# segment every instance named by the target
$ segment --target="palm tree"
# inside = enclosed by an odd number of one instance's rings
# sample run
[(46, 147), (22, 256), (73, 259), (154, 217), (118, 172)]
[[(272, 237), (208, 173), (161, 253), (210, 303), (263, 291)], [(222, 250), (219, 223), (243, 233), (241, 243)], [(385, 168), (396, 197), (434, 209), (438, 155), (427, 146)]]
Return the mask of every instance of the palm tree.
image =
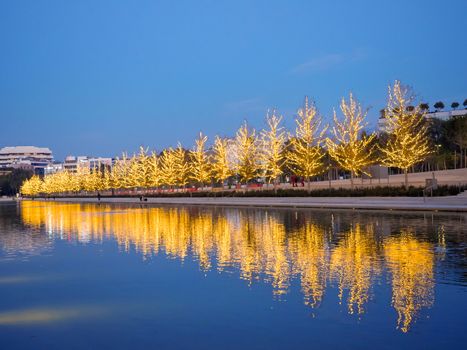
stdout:
[(465, 99), (463, 103), (463, 105), (466, 109), (467, 107), (467, 99)]
[(451, 108), (456, 109), (459, 107), (459, 103), (458, 102), (454, 102), (451, 104)]

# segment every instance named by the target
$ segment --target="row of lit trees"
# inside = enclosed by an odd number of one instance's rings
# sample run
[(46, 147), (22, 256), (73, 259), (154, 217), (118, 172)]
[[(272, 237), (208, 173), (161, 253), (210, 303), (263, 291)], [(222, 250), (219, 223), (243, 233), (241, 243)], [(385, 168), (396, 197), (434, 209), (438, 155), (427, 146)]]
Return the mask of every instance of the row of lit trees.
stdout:
[(94, 169), (78, 168), (77, 173), (61, 172), (41, 178), (35, 176), (23, 184), (22, 193), (26, 195), (47, 194), (68, 192), (139, 188), (184, 187), (191, 182), (203, 185), (214, 181), (222, 183), (236, 175), (242, 184), (259, 177), (263, 177), (276, 188), (281, 175), (287, 172), (305, 178), (309, 184), (312, 177), (321, 174), (329, 168), (328, 157), (340, 168), (350, 172), (352, 189), (355, 176), (367, 173), (367, 168), (374, 163), (402, 169), (405, 174), (405, 184), (408, 184), (407, 173), (409, 168), (425, 159), (430, 152), (429, 140), (423, 110), (419, 107), (407, 108), (413, 101), (413, 96), (408, 88), (396, 81), (394, 85), (389, 87), (388, 102), (385, 113), (387, 121), (387, 134), (384, 143), (376, 143), (376, 134), (367, 134), (364, 130), (367, 125), (365, 119), (367, 113), (351, 94), (348, 100), (342, 99), (340, 106), (342, 119), (334, 112), (334, 124), (327, 134), (328, 126), (322, 126), (322, 120), (314, 104), (307, 99), (295, 118), (296, 126), (295, 133), (291, 135), (281, 126), (282, 118), (275, 110), (266, 115), (267, 128), (258, 133), (244, 122), (233, 139), (216, 137), (211, 148), (207, 147), (208, 138), (200, 132), (193, 149), (186, 151), (180, 143), (176, 148), (165, 149), (159, 154), (140, 148), (140, 152), (132, 157), (125, 155), (118, 159), (111, 170), (107, 166)]

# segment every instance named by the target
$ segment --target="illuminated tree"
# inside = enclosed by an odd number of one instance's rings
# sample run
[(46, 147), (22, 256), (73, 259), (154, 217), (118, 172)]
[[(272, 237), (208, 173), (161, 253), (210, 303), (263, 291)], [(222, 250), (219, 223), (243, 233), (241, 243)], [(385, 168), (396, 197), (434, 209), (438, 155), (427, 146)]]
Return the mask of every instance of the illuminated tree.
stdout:
[(326, 144), (330, 155), (342, 168), (351, 172), (351, 188), (354, 189), (354, 176), (363, 173), (369, 175), (364, 169), (374, 162), (374, 143), (375, 133), (365, 136), (361, 135), (364, 128), (367, 124), (365, 120), (367, 112), (362, 110), (361, 105), (354, 99), (351, 93), (348, 103), (343, 97), (340, 108), (344, 116), (342, 121), (339, 120), (334, 110), (334, 125), (332, 129), (332, 134), (334, 139), (326, 138)]
[(282, 120), (282, 116), (277, 116), (274, 109), (271, 115), (268, 113), (266, 120), (268, 126), (268, 130), (262, 130), (261, 135), (259, 156), (261, 165), (262, 175), (268, 179), (273, 181), (274, 190), (276, 190), (279, 175), (281, 175), (285, 161), (284, 151), (284, 147), (287, 137), (283, 127), (279, 126)]
[(235, 141), (235, 171), (239, 176), (241, 181), (246, 183), (257, 176), (259, 168), (257, 157), (257, 140), (254, 129), (250, 130), (246, 122), (239, 128), (236, 134)]
[(26, 180), (25, 181), (22, 186), (20, 192), (24, 195), (33, 197), (38, 195), (41, 193), (42, 187), (42, 181), (40, 177), (36, 175), (33, 175), (30, 179)]
[(20, 188), (20, 191), (21, 195), (26, 196), (32, 196), (33, 194), (32, 188), (31, 187), (31, 183), (30, 179), (25, 179), (22, 184)]
[(89, 168), (86, 167), (81, 165), (78, 165), (76, 169), (75, 177), (76, 177), (77, 186), (79, 189), (79, 191), (85, 190), (86, 186), (87, 179), (87, 175), (89, 171)]
[(323, 136), (327, 128), (327, 126), (320, 131), (322, 120), (318, 113), (314, 103), (309, 103), (306, 96), (304, 108), (299, 110), (295, 119), (296, 125), (295, 135), (291, 140), (291, 148), (287, 155), (288, 164), (294, 173), (307, 179), (308, 192), (310, 191), (311, 181), (311, 177), (320, 174), (324, 169), (324, 164), (323, 160), (325, 152), (322, 146), (325, 141)]
[(205, 149), (205, 145), (208, 138), (201, 133), (200, 133), (198, 138), (195, 142), (195, 148), (190, 152), (191, 168), (191, 178), (196, 181), (202, 184), (202, 186), (211, 179), (211, 169), (210, 158), (207, 154)]
[(187, 160), (188, 156), (187, 152), (179, 142), (177, 148), (173, 152), (174, 157), (175, 161), (175, 166), (176, 184), (182, 187), (186, 186), (189, 180), (190, 170), (190, 166)]
[(61, 171), (52, 175), (54, 178), (54, 187), (53, 192), (56, 193), (62, 193), (71, 192), (71, 188), (69, 178), (69, 173), (65, 171)]
[(135, 159), (134, 170), (135, 183), (136, 187), (142, 188), (146, 188), (150, 186), (150, 157), (147, 153), (147, 148), (140, 146), (139, 152)]
[(101, 190), (109, 190), (113, 188), (113, 181), (112, 172), (108, 166), (105, 166), (104, 169), (102, 179), (102, 183)]
[(134, 154), (131, 158), (127, 164), (128, 168), (127, 169), (125, 180), (126, 184), (125, 188), (135, 188), (142, 187), (141, 165), (139, 161), (138, 156)]
[(67, 188), (69, 192), (78, 192), (81, 190), (80, 185), (80, 180), (77, 174), (69, 171), (65, 171), (66, 176)]
[(212, 168), (212, 173), (214, 178), (218, 181), (222, 183), (226, 180), (232, 175), (232, 171), (228, 155), (228, 141), (227, 139), (216, 136), (213, 147)]
[(160, 165), (162, 174), (162, 182), (170, 187), (174, 187), (177, 183), (177, 170), (176, 163), (175, 152), (172, 148), (168, 148), (163, 151), (161, 155), (160, 161)]
[(428, 135), (427, 133), (428, 129), (424, 116), (425, 112), (418, 106), (411, 111), (407, 111), (406, 107), (415, 99), (409, 88), (401, 85), (399, 81), (396, 81), (393, 86), (388, 88), (388, 103), (386, 109), (385, 118), (387, 125), (388, 140), (384, 146), (379, 148), (382, 154), (381, 159), (382, 163), (387, 166), (400, 168), (404, 171), (405, 179), (405, 187), (408, 187), (408, 169), (414, 165), (425, 160), (427, 156), (431, 153)]
[(105, 190), (105, 185), (106, 187), (104, 173), (105, 175), (105, 169), (100, 162), (99, 162), (97, 166), (92, 169), (91, 172), (93, 187), (94, 187), (93, 191), (98, 191)]
[(125, 153), (123, 153), (121, 158), (117, 158), (117, 159), (112, 170), (112, 182), (113, 188), (120, 189), (126, 188), (126, 178), (128, 166), (129, 162)]
[(100, 182), (101, 178), (99, 169), (97, 168), (90, 169), (90, 168), (86, 166), (82, 166), (81, 169), (82, 169), (80, 174), (81, 174), (82, 187), (85, 191), (89, 192), (93, 192), (98, 190), (100, 186)]
[(42, 185), (42, 192), (43, 192), (48, 195), (52, 195), (51, 194), (56, 192), (57, 190), (57, 184), (55, 180), (55, 176), (52, 174), (53, 175), (46, 176), (44, 177)]
[(161, 168), (161, 162), (159, 158), (155, 152), (152, 152), (152, 153), (148, 160), (148, 186), (151, 187), (158, 187), (162, 184), (163, 180)]

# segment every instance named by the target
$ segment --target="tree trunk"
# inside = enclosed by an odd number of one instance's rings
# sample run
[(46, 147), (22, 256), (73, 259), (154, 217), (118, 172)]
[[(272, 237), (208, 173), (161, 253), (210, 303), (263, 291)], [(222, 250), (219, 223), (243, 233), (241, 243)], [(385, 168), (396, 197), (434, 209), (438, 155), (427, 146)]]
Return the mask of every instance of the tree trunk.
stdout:
[(311, 178), (309, 175), (307, 178), (307, 190), (309, 194), (311, 191)]
[(408, 189), (408, 169), (404, 169), (405, 186), (406, 189)]
[(355, 189), (354, 188), (354, 172), (352, 169), (351, 174), (351, 190)]

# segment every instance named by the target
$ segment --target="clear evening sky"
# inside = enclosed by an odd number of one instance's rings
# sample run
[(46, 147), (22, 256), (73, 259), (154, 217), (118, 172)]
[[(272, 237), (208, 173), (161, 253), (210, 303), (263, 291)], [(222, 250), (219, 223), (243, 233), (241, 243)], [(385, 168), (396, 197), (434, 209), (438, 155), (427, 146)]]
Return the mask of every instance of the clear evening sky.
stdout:
[(312, 96), (325, 119), (330, 120), (333, 108), (351, 90), (365, 107), (371, 107), (369, 114), (370, 126), (374, 126), (380, 109), (385, 105), (387, 84), (397, 78), (414, 88), (421, 100), (433, 103), (440, 99), (448, 106), (454, 101), (462, 103), (467, 96), (467, 0), (383, 1), (265, 1), (242, 0), (230, 1), (42, 1), (0, 0), (0, 145), (33, 145), (50, 147), (58, 160), (68, 154), (114, 156), (123, 151), (134, 152), (140, 144), (158, 149), (181, 142), (189, 148), (200, 129), (211, 138), (216, 134), (231, 136), (245, 118), (256, 128), (262, 128), (266, 109), (275, 107), (285, 116), (287, 126), (293, 126), (292, 116), (306, 95)]

